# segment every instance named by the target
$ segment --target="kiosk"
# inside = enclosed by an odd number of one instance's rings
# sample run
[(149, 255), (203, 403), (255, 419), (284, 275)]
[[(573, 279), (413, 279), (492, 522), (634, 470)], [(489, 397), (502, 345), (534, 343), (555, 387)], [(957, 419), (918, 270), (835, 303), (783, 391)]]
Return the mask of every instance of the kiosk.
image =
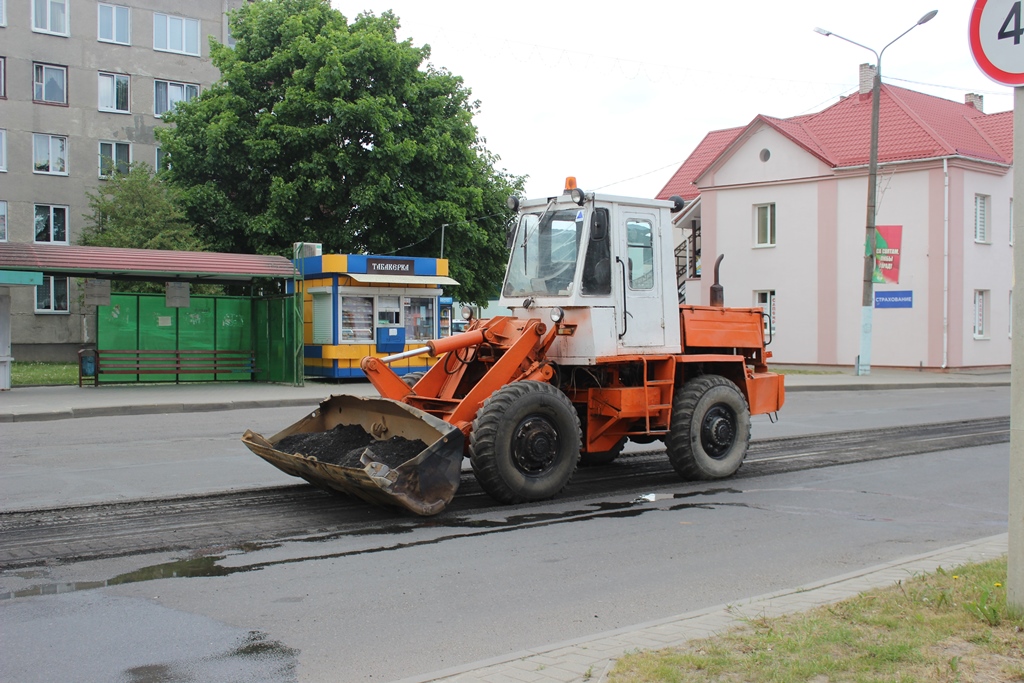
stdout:
[[(448, 276), (448, 261), (443, 259), (366, 255), (341, 255), (330, 254), (296, 258), (296, 267), (303, 274), (304, 366), (305, 375), (332, 378), (364, 377), (359, 363), (363, 357), (371, 355), (380, 357), (419, 347), (441, 335), (442, 286), (460, 284)], [(437, 360), (424, 355), (398, 361), (391, 366), (399, 374), (427, 370)], [(447, 303), (449, 320), (452, 308)]]

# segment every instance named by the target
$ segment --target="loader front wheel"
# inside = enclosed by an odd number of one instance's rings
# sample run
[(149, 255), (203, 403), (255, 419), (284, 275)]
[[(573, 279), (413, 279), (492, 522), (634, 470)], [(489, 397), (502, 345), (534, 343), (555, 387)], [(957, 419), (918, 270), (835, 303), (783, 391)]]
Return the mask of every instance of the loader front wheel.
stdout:
[(665, 444), (671, 464), (678, 474), (685, 480), (712, 480), (730, 476), (738, 470), (744, 459), (750, 442), (750, 415), (747, 401), (736, 385), (726, 378), (715, 375), (705, 375), (689, 380), (675, 396), (670, 431)]
[(419, 371), (417, 372), (413, 372), (407, 373), (401, 377), (402, 380), (408, 387), (412, 388), (425, 374), (425, 372)]
[(507, 385), (496, 391), (484, 403), (473, 422), (470, 438), (470, 458), (473, 471), (482, 488), (493, 498), (501, 503), (510, 504), (548, 499), (562, 491), (574, 474), (580, 454), (581, 435), (579, 419), (571, 402), (559, 389), (543, 382), (524, 380)]

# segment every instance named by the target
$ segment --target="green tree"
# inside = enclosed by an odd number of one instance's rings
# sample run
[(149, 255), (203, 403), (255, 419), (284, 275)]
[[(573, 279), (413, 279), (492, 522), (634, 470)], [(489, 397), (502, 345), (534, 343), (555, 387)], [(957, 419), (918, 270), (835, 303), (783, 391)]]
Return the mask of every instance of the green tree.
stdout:
[(479, 107), (459, 77), (426, 63), (430, 48), (397, 41), (398, 20), (392, 13), (361, 15), (351, 24), (325, 0), (266, 0), (246, 5), (230, 15), (234, 49), (212, 42), (212, 61), (221, 70), (221, 79), (197, 99), (180, 105), (165, 118), (175, 126), (157, 131), (171, 164), (167, 176), (180, 187), (189, 218), (217, 251), (290, 255), (292, 242), (321, 242), (326, 253), (363, 253), (437, 257), (441, 250), (441, 226), (446, 224), (444, 253), (462, 287), (452, 293), (461, 300), (480, 302), (497, 293), (506, 258), (504, 230), (510, 218), (504, 198), (522, 188), (522, 179), (494, 169), (497, 157), (487, 151), (471, 119)]
[[(100, 184), (95, 192), (86, 193), (91, 213), (83, 215), (86, 224), (79, 238), (79, 245), (92, 246), (188, 251), (205, 251), (206, 245), (189, 222), (181, 205), (178, 191), (153, 173), (151, 167), (143, 163), (131, 164), (127, 174), (116, 173)], [(163, 292), (164, 283), (140, 283), (118, 282), (118, 291)]]

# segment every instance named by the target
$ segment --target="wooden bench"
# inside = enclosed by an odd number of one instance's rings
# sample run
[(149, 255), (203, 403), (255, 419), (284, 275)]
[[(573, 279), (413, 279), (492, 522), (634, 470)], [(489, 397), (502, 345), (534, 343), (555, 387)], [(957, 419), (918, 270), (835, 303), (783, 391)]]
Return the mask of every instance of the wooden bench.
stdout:
[(254, 353), (250, 351), (228, 350), (112, 350), (87, 349), (79, 351), (79, 386), (83, 385), (83, 378), (90, 376), (86, 371), (87, 358), (93, 358), (92, 376), (94, 386), (99, 386), (100, 375), (173, 375), (176, 383), (181, 382), (181, 375), (213, 374), (215, 379), (218, 374), (247, 374), (250, 380), (256, 371)]

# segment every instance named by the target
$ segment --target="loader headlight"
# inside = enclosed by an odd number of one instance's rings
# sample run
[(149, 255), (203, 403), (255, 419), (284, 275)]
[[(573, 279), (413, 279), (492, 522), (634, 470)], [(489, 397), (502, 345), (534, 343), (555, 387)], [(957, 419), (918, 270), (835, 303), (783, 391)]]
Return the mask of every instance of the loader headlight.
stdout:
[(468, 306), (463, 306), (460, 311), (463, 319), (467, 321), (472, 320), (473, 316), (473, 311), (472, 307)]
[(573, 202), (580, 206), (583, 206), (585, 199), (585, 194), (583, 190), (577, 187), (575, 187), (570, 190), (570, 197)]
[(553, 307), (550, 312), (550, 318), (555, 324), (559, 323), (563, 320), (564, 316), (564, 311), (559, 307)]

